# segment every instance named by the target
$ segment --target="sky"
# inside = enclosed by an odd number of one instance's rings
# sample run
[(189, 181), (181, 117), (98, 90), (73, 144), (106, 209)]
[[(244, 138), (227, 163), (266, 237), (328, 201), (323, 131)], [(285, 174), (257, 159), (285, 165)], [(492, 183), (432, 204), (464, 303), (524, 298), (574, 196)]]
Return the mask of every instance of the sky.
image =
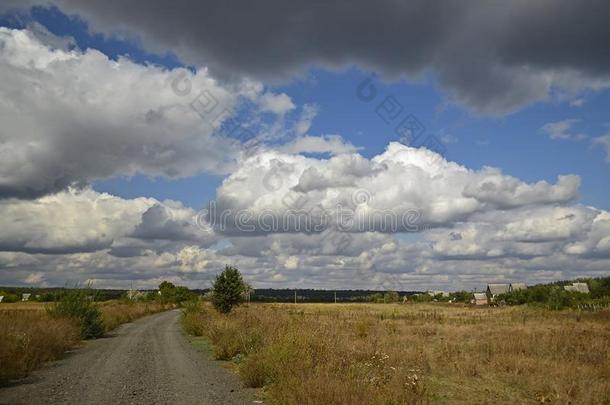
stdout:
[(491, 282), (539, 282), (610, 274), (610, 64), (606, 2), (593, 2), (586, 7), (554, 1), (456, 4), (402, 3), (272, 1), (261, 6), (242, 1), (229, 6), (211, 1), (144, 2), (5, 1), (0, 10), (0, 285), (59, 286), (78, 283), (111, 288), (152, 288), (165, 279), (194, 288), (206, 287), (227, 263), (238, 267), (253, 287), (403, 290), (476, 290)]

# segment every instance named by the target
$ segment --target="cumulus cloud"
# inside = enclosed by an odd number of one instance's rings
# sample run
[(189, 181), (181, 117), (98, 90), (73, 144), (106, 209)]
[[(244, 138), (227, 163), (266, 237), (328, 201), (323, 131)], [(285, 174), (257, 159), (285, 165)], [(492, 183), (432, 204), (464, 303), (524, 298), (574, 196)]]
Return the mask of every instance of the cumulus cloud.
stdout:
[(0, 199), (0, 228), (4, 230), (0, 235), (0, 250), (33, 253), (60, 254), (95, 251), (114, 248), (135, 248), (140, 255), (144, 248), (148, 249), (155, 248), (154, 244), (138, 243), (137, 240), (145, 241), (156, 240), (188, 243), (197, 242), (203, 246), (208, 246), (215, 241), (214, 235), (198, 227), (194, 219), (196, 214), (192, 209), (183, 207), (181, 203), (170, 201), (160, 202), (151, 198), (125, 199), (87, 189), (78, 191), (74, 189), (34, 200)]
[(0, 197), (34, 198), (75, 185), (87, 184), (94, 180), (119, 176), (129, 176), (140, 173), (152, 176), (181, 177), (203, 172), (227, 173), (241, 152), (241, 139), (224, 136), (224, 123), (233, 115), (233, 110), (242, 99), (258, 102), (275, 114), (285, 114), (293, 103), (287, 95), (265, 92), (262, 85), (247, 80), (231, 86), (222, 86), (203, 69), (194, 72), (184, 69), (167, 70), (157, 66), (136, 64), (124, 56), (115, 61), (93, 49), (82, 52), (77, 49), (54, 48), (29, 31), (0, 28), (0, 74), (3, 79), (0, 83), (0, 140)]
[[(481, 288), (486, 282), (523, 281), (530, 283), (543, 282), (560, 278), (604, 275), (610, 263), (610, 218), (607, 212), (581, 206), (539, 206), (479, 213), (471, 221), (457, 223), (450, 227), (427, 230), (413, 238), (376, 232), (352, 233), (349, 247), (341, 252), (322, 234), (306, 234), (300, 233), (260, 235), (244, 234), (226, 239), (221, 248), (188, 241), (159, 249), (159, 245), (147, 245), (151, 240), (127, 238), (132, 247), (139, 241), (146, 247), (134, 255), (115, 255), (108, 249), (60, 254), (17, 252), (0, 252), (0, 283), (31, 282), (37, 285), (63, 285), (67, 282), (93, 281), (96, 286), (123, 288), (132, 282), (137, 288), (152, 288), (165, 279), (195, 287), (208, 287), (215, 274), (227, 263), (236, 264), (255, 287), (364, 288), (418, 290), (433, 288)], [(22, 205), (32, 202), (18, 201)], [(153, 207), (159, 202), (151, 201)]]
[(581, 206), (566, 207), (554, 206), (520, 208), (509, 211), (494, 211), (475, 215), (470, 221), (459, 223), (449, 229), (430, 230), (425, 237), (432, 242), (434, 255), (439, 258), (479, 259), (509, 257), (523, 258), (550, 255), (554, 253), (561, 253), (568, 244), (587, 238), (597, 216), (602, 214), (597, 210)]
[[(3, 199), (0, 203), (0, 284), (63, 285), (67, 282), (91, 282), (100, 287), (123, 287), (132, 281), (137, 288), (153, 287), (165, 278), (192, 287), (205, 287), (226, 262), (237, 265), (256, 287), (367, 288), (413, 290), (432, 288), (473, 288), (490, 281), (518, 280), (532, 282), (604, 273), (610, 263), (610, 217), (608, 212), (570, 203), (578, 191), (578, 178), (566, 176), (551, 184), (543, 182), (528, 184), (489, 168), (474, 171), (444, 159), (429, 151), (391, 143), (385, 152), (369, 159), (354, 153), (321, 159), (267, 150), (251, 157), (218, 188), (217, 208), (245, 209), (266, 219), (248, 230), (201, 226), (202, 215), (176, 201), (160, 201), (150, 198), (125, 199), (87, 189), (72, 189), (33, 200)], [(351, 209), (354, 221), (349, 228), (333, 226), (311, 231), (295, 228), (263, 229), (272, 218), (280, 218), (297, 200), (303, 209), (315, 209), (309, 215), (329, 216), (336, 222), (334, 207), (338, 204)], [(387, 208), (399, 213), (422, 210), (420, 218), (435, 226), (390, 230), (380, 217), (358, 228), (359, 221)], [(264, 182), (270, 172), (278, 176), (273, 182)], [(325, 215), (319, 207), (328, 209)]]
[(576, 255), (590, 257), (601, 257), (610, 258), (610, 212), (602, 211), (595, 218), (590, 226), (590, 230), (587, 234), (585, 238), (575, 241), (564, 248), (565, 253), (572, 255)]
[(472, 171), (424, 148), (416, 149), (397, 143), (390, 143), (384, 153), (367, 159), (358, 154), (343, 154), (325, 159), (286, 154), (273, 150), (268, 150), (251, 157), (224, 181), (218, 190), (214, 210), (209, 216), (211, 221), (224, 227), (221, 231), (230, 233), (253, 232), (271, 233), (292, 232), (320, 232), (333, 225), (350, 232), (378, 231), (391, 233), (417, 231), (427, 226), (448, 226), (478, 213), (538, 205), (566, 204), (577, 196), (580, 180), (578, 176), (559, 176), (557, 183), (551, 184), (545, 181), (529, 184), (491, 168)]
[(578, 2), (537, 1), (534, 5), (527, 1), (500, 2), (436, 3), (425, 1), (396, 2), (338, 1), (311, 6), (298, 1), (274, 1), (263, 7), (245, 0), (225, 6), (208, 1), (174, 3), (142, 1), (119, 2), (99, 1), (51, 0), (67, 14), (76, 13), (89, 22), (92, 30), (109, 34), (139, 38), (148, 49), (160, 52), (171, 50), (188, 63), (210, 66), (214, 73), (229, 78), (248, 76), (268, 81), (288, 78), (314, 65), (335, 69), (356, 65), (376, 71), (391, 79), (402, 77), (417, 79), (425, 75), (436, 78), (451, 100), (461, 103), (475, 110), (493, 114), (510, 112), (532, 102), (547, 99), (554, 93), (568, 94), (574, 100), (582, 90), (606, 88), (610, 83), (610, 59), (605, 51), (607, 38), (610, 34), (606, 19), (609, 4), (602, 0), (590, 1), (585, 8)]
[(130, 236), (135, 238), (147, 240), (167, 240), (172, 241), (205, 242), (213, 239), (213, 234), (206, 228), (199, 226), (197, 219), (197, 215), (193, 209), (185, 207), (180, 202), (170, 201), (165, 201), (162, 203), (156, 203), (145, 211), (141, 216), (141, 220)]
[(0, 237), (1, 250), (10, 251), (61, 253), (93, 251), (110, 247), (115, 238), (126, 235), (137, 225), (143, 211), (153, 204), (151, 200), (144, 198), (125, 200), (108, 195), (87, 190), (82, 192), (70, 191), (49, 196), (33, 201), (23, 201), (11, 199), (0, 200), (0, 220), (3, 231)]

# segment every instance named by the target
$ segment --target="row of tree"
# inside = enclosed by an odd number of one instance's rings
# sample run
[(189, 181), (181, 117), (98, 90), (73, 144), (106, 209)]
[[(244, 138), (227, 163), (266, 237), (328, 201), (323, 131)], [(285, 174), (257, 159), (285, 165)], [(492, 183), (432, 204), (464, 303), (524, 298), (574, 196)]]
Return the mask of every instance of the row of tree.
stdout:
[(453, 302), (468, 303), (474, 298), (473, 293), (465, 291), (460, 291), (443, 294), (443, 293), (434, 294), (424, 293), (414, 293), (402, 296), (396, 291), (389, 291), (384, 293), (380, 292), (374, 293), (368, 296), (368, 301), (378, 303), (392, 303), (403, 302), (405, 296), (409, 302), (430, 302), (434, 301), (443, 302)]

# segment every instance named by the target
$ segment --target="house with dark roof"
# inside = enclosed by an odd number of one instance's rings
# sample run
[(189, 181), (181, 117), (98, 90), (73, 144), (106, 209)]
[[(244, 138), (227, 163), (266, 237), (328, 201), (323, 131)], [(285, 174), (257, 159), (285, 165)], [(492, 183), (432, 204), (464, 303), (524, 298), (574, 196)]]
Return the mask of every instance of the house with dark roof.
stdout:
[(489, 302), (494, 302), (495, 299), (498, 295), (503, 294), (510, 292), (510, 284), (488, 284), (486, 291), (486, 295)]

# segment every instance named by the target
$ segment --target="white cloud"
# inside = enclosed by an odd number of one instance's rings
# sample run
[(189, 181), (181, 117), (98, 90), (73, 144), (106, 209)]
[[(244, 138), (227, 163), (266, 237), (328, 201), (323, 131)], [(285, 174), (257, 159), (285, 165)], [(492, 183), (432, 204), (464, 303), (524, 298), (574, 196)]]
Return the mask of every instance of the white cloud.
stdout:
[(278, 115), (282, 115), (287, 113), (294, 109), (295, 107), (290, 97), (284, 93), (276, 94), (269, 92), (265, 92), (259, 99), (259, 103), (261, 107), (262, 111), (271, 112)]
[(575, 241), (586, 239), (592, 227), (593, 222), (600, 212), (583, 206), (564, 207), (550, 206), (537, 206), (505, 211), (492, 211), (474, 216), (470, 221), (457, 224), (453, 228), (428, 231), (425, 237), (433, 242), (433, 250), (436, 256), (444, 257), (478, 259), (508, 257), (526, 257), (545, 256), (562, 251), (564, 247)]
[(71, 185), (87, 184), (94, 180), (140, 173), (152, 176), (181, 177), (203, 172), (226, 174), (239, 156), (241, 145), (233, 139), (219, 136), (216, 130), (225, 122), (242, 98), (250, 100), (277, 114), (283, 114), (294, 107), (290, 98), (283, 94), (263, 93), (263, 85), (248, 80), (225, 86), (220, 84), (203, 69), (193, 72), (180, 68), (169, 70), (157, 66), (136, 64), (124, 56), (115, 61), (93, 49), (82, 52), (77, 49), (54, 48), (28, 30), (16, 30), (0, 27), (0, 123), (0, 197), (32, 198), (64, 189)]
[(286, 144), (278, 148), (279, 151), (289, 154), (310, 153), (328, 153), (332, 155), (337, 155), (347, 153), (354, 153), (359, 149), (349, 142), (344, 140), (340, 135), (313, 136), (305, 135), (307, 136), (301, 136)]
[(540, 129), (549, 136), (550, 139), (557, 140), (581, 140), (587, 138), (586, 134), (580, 133), (573, 133), (572, 129), (574, 125), (580, 121), (577, 119), (567, 119), (560, 121), (547, 123)]
[(0, 250), (39, 253), (53, 253), (58, 254), (94, 251), (115, 248), (126, 254), (127, 247), (139, 254), (144, 250), (164, 245), (154, 241), (185, 242), (196, 241), (202, 245), (209, 245), (215, 240), (213, 235), (198, 227), (195, 221), (195, 212), (179, 203), (171, 201), (160, 202), (151, 198), (124, 199), (103, 193), (98, 193), (90, 189), (80, 191), (72, 190), (47, 196), (34, 200), (0, 199), (0, 228), (4, 230), (0, 235)]
[(295, 132), (297, 136), (301, 136), (306, 134), (311, 127), (313, 119), (315, 118), (318, 113), (318, 107), (314, 104), (304, 104), (301, 115), (299, 119), (295, 125)]
[[(439, 155), (428, 150), (411, 148), (398, 143), (391, 143), (383, 154), (367, 159), (357, 154), (343, 154), (326, 160), (286, 154), (271, 150), (264, 151), (242, 162), (241, 166), (225, 180), (217, 192), (218, 215), (230, 211), (228, 232), (235, 231), (234, 225), (240, 221), (234, 216), (245, 211), (249, 218), (241, 217), (243, 223), (254, 226), (253, 232), (295, 232), (294, 226), (281, 227), (287, 212), (294, 209), (312, 211), (314, 219), (323, 219), (328, 216), (335, 222), (341, 208), (354, 210), (352, 231), (381, 230), (387, 232), (410, 230), (404, 221), (417, 221), (418, 225), (447, 225), (463, 220), (476, 213), (534, 205), (566, 203), (577, 197), (580, 180), (577, 176), (559, 176), (556, 185), (542, 181), (530, 184), (503, 174), (497, 169), (490, 168), (474, 171), (444, 159)], [(261, 217), (263, 222), (269, 218), (281, 225), (278, 230), (270, 230), (261, 225)], [(385, 213), (393, 215), (397, 222), (394, 229), (386, 222), (383, 230)]]
[(610, 258), (610, 212), (605, 211), (601, 211), (595, 218), (590, 225), (590, 230), (585, 237), (567, 245), (564, 249), (565, 253), (572, 255), (576, 255), (588, 257), (603, 257)]
[(27, 284), (41, 284), (43, 281), (44, 277), (44, 273), (40, 272), (35, 272), (30, 274), (25, 278), (24, 282)]
[(605, 149), (606, 153), (606, 161), (610, 163), (610, 134), (609, 134), (601, 136), (592, 139), (592, 143), (595, 145), (600, 145)]
[(296, 256), (289, 256), (284, 263), (285, 268), (291, 270), (297, 269), (299, 265), (299, 258)]

